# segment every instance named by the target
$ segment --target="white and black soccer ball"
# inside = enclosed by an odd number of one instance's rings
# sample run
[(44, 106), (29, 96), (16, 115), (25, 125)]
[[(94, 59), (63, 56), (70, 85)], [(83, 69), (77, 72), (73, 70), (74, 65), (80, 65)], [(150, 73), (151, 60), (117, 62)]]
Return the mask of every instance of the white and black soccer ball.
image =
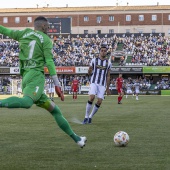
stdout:
[(129, 138), (130, 139), (128, 134), (127, 133), (123, 131), (121, 131), (117, 132), (114, 136), (114, 139), (113, 139), (116, 146), (127, 146), (129, 142)]

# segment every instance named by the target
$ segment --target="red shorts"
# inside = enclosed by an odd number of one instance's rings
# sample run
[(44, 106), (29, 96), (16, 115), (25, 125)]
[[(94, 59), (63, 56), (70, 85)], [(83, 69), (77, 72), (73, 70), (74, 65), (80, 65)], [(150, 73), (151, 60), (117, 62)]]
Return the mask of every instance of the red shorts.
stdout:
[(77, 92), (78, 90), (78, 88), (72, 88), (72, 92)]
[(117, 90), (119, 94), (123, 92), (123, 89), (122, 88), (118, 88)]

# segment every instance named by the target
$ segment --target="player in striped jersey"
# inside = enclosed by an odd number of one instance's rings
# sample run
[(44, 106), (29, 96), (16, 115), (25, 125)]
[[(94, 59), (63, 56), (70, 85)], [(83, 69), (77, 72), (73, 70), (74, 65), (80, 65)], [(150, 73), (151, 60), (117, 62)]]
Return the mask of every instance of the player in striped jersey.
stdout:
[[(90, 82), (89, 99), (86, 105), (86, 110), (85, 117), (83, 123), (84, 124), (90, 123), (92, 122), (92, 118), (96, 112), (97, 112), (101, 105), (104, 98), (105, 91), (106, 91), (108, 96), (110, 93), (109, 87), (110, 83), (110, 70), (111, 64), (107, 57), (107, 50), (106, 46), (101, 46), (99, 58), (93, 58), (90, 65), (88, 72), (89, 76), (91, 76)], [(93, 107), (92, 112), (91, 110), (94, 99), (95, 99), (95, 96), (97, 96), (97, 101)], [(91, 114), (90, 115), (90, 110), (91, 112)]]
[(21, 86), (21, 82), (20, 78), (17, 82), (17, 93), (20, 98), (22, 91)]
[(136, 96), (136, 100), (139, 100), (138, 96), (140, 91), (140, 83), (138, 79), (137, 79), (135, 83), (134, 84), (135, 92)]
[(52, 77), (50, 77), (47, 83), (48, 83), (48, 91), (49, 97), (53, 102), (54, 100), (54, 95), (55, 87)]
[(134, 94), (132, 92), (132, 88), (133, 86), (130, 81), (126, 83), (126, 98), (128, 98), (128, 94)]

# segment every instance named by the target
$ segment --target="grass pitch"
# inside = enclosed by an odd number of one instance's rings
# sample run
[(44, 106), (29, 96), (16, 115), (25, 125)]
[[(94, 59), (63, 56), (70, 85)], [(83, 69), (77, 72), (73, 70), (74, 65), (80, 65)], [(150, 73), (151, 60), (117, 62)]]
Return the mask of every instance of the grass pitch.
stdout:
[[(78, 101), (73, 101), (71, 96), (66, 96), (64, 102), (62, 102), (57, 98), (55, 98), (55, 102), (61, 109), (64, 115), (70, 124), (73, 130), (79, 135), (86, 135), (88, 140), (85, 148), (81, 149), (64, 133), (59, 129), (51, 115), (46, 111), (35, 106), (30, 109), (8, 109), (0, 108), (0, 169), (5, 170), (37, 170), (41, 169), (50, 170), (105, 170), (170, 170), (170, 135), (169, 131), (170, 127), (170, 96), (139, 96), (139, 102), (130, 96), (126, 100), (125, 96), (122, 101), (122, 105), (117, 105), (117, 96), (107, 96), (98, 112), (96, 114), (93, 119), (92, 124), (82, 125), (80, 123), (84, 118), (85, 109), (88, 96), (78, 96)], [(113, 137), (116, 132), (122, 130), (128, 133), (130, 138), (130, 141), (127, 147), (116, 147), (113, 141)]]

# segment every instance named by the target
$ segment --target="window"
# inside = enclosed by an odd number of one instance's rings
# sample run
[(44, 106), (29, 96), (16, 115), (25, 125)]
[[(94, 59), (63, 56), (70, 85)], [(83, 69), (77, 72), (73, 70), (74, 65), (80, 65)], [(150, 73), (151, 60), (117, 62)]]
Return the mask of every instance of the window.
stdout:
[(168, 20), (170, 20), (170, 15), (168, 15)]
[(15, 17), (15, 23), (19, 23), (20, 21), (20, 17)]
[(89, 17), (88, 16), (84, 16), (84, 21), (89, 21)]
[(3, 17), (3, 23), (8, 23), (8, 17)]
[(139, 15), (139, 21), (144, 21), (144, 15)]
[(151, 29), (152, 33), (156, 33), (156, 29), (152, 29), (152, 31)]
[(130, 33), (130, 29), (126, 29), (126, 33)]
[(97, 34), (101, 34), (101, 30), (97, 30)]
[(114, 21), (114, 16), (109, 16), (109, 21)]
[(98, 24), (99, 23), (101, 22), (101, 16), (97, 16), (96, 20)]
[(32, 17), (27, 17), (27, 22), (30, 23), (32, 22)]
[(84, 30), (84, 34), (88, 34), (88, 30)]
[(131, 21), (131, 15), (126, 15), (126, 21)]
[(170, 29), (168, 29), (168, 35), (170, 35)]
[(109, 29), (109, 33), (111, 34), (114, 33), (114, 29)]
[(157, 15), (152, 15), (152, 21), (156, 21), (157, 19)]

